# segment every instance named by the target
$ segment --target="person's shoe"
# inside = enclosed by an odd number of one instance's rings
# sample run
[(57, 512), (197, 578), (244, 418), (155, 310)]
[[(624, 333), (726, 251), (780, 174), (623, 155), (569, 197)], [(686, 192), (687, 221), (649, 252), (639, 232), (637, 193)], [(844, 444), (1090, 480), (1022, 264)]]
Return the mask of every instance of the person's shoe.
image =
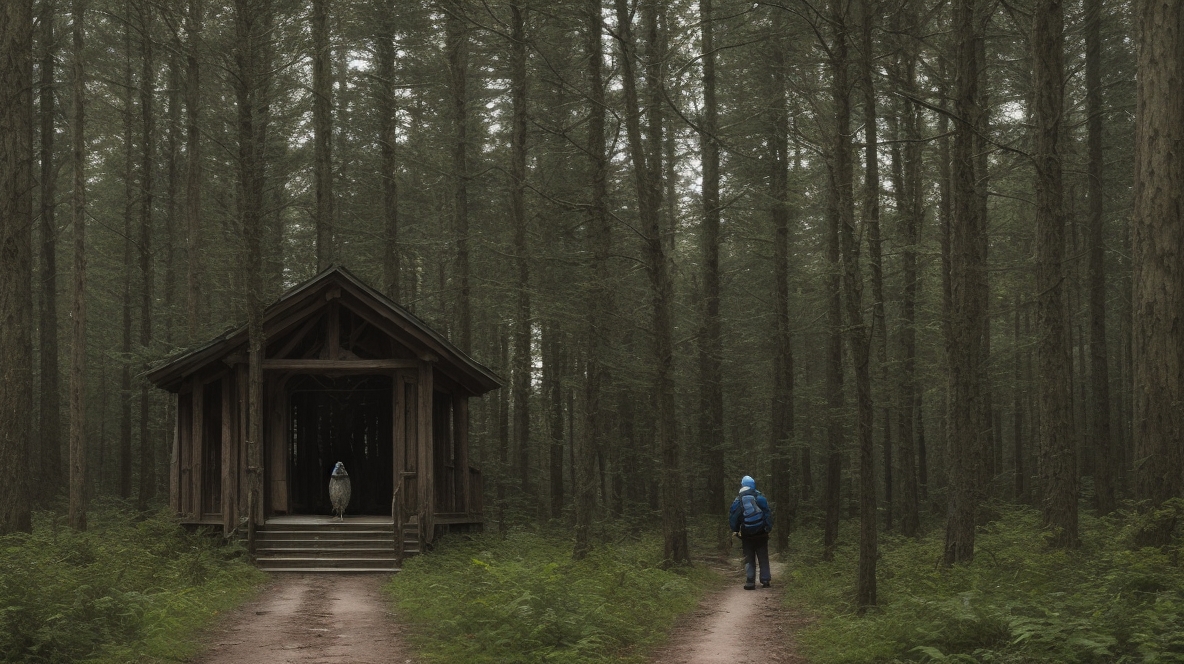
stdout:
[(755, 589), (755, 585), (754, 581), (750, 580), (747, 580), (744, 586), (745, 591), (746, 590), (753, 590)]
[(761, 587), (764, 588), (769, 588), (770, 586), (770, 582), (768, 581), (762, 581), (761, 583)]

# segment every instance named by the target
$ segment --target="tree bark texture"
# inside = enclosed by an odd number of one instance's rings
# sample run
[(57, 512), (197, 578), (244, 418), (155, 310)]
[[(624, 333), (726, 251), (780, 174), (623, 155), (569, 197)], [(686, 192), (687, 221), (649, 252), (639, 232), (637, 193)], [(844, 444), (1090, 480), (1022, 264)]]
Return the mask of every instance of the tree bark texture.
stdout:
[(611, 344), (609, 320), (612, 303), (608, 260), (612, 249), (612, 228), (607, 211), (608, 174), (605, 86), (603, 75), (603, 37), (604, 27), (600, 0), (586, 0), (584, 8), (585, 28), (585, 53), (589, 92), (588, 149), (590, 177), (589, 231), (586, 236), (590, 258), (589, 274), (590, 292), (586, 324), (588, 349), (587, 354), (583, 420), (580, 435), (572, 447), (573, 463), (573, 489), (575, 504), (575, 542), (572, 557), (577, 560), (584, 558), (591, 549), (590, 531), (595, 503), (595, 488), (592, 480), (594, 459), (605, 435), (607, 369), (603, 362), (607, 350)]
[(526, 10), (519, 1), (511, 4), (511, 138), (510, 191), (511, 213), (514, 230), (514, 249), (516, 266), (513, 382), (514, 422), (515, 447), (517, 452), (516, 467), (519, 477), (519, 488), (524, 496), (532, 494), (530, 460), (530, 402), (532, 378), (532, 326), (530, 296), (530, 258), (527, 245), (527, 219), (525, 201), (527, 147), (526, 68)]
[(631, 16), (625, 0), (616, 0), (625, 106), (625, 120), (629, 151), (638, 198), (638, 210), (644, 246), (646, 268), (650, 283), (654, 341), (654, 395), (657, 407), (656, 436), (661, 463), (660, 496), (664, 542), (664, 559), (671, 564), (689, 564), (685, 500), (680, 464), (673, 378), (673, 287), (661, 226), (662, 190), (662, 125), (663, 37), (659, 32), (657, 10), (655, 0), (642, 0), (643, 26), (646, 32), (647, 124), (647, 136), (644, 144), (641, 129), (641, 110), (635, 72), (636, 46), (632, 35)]
[[(850, 127), (850, 90), (847, 73), (849, 66), (846, 35), (848, 15), (843, 0), (833, 0), (832, 5), (832, 21), (837, 34), (832, 53), (834, 74), (834, 106), (837, 128), (833, 156), (835, 173), (833, 197), (838, 201), (842, 263), (842, 282), (845, 299), (845, 322), (855, 382), (856, 408), (856, 429), (859, 459), (859, 489), (860, 523), (859, 558), (856, 588), (856, 601), (861, 610), (876, 604), (877, 497), (875, 488), (873, 410), (870, 369), (871, 333), (864, 321), (862, 309), (863, 288), (860, 258), (859, 232), (856, 228), (854, 201), (854, 181)], [(878, 202), (871, 203), (870, 198), (878, 198), (878, 168), (873, 165), (864, 171), (876, 181), (875, 188), (866, 193), (863, 224), (866, 230), (873, 223), (872, 214), (878, 215)], [(866, 126), (868, 165), (875, 163), (874, 129)], [(869, 8), (869, 0), (863, 0), (860, 7), (865, 18)]]
[[(701, 462), (706, 472), (706, 512), (711, 515), (726, 506), (724, 469), (723, 410), (723, 393), (722, 389), (719, 256), (721, 211), (720, 206), (720, 148), (718, 140), (718, 107), (716, 97), (716, 57), (714, 41), (715, 19), (711, 0), (700, 0), (703, 97), (704, 101), (702, 127), (699, 138), (703, 173), (702, 195), (703, 215), (702, 237), (703, 257), (703, 318), (699, 343), (699, 447), (702, 455)], [(725, 532), (723, 538), (731, 537)]]
[(1033, 10), (1032, 38), (1034, 74), (1036, 237), (1036, 268), (1039, 383), (1041, 414), (1039, 465), (1042, 489), (1044, 525), (1052, 531), (1051, 543), (1058, 546), (1073, 547), (1078, 544), (1076, 444), (1073, 437), (1071, 375), (1063, 286), (1065, 280), (1064, 255), (1065, 249), (1062, 164), (1058, 144), (1063, 113), (1063, 78), (1064, 10), (1061, 0), (1038, 0)]
[[(1133, 433), (1136, 497), (1154, 506), (1182, 494), (1184, 462), (1184, 357), (1184, 265), (1179, 258), (1184, 247), (1184, 201), (1178, 193), (1184, 182), (1184, 155), (1178, 147), (1184, 143), (1184, 4), (1151, 0), (1136, 2), (1135, 21), (1138, 65), (1135, 152), (1134, 213), (1132, 219), (1132, 301)], [(1165, 532), (1148, 534), (1148, 543), (1165, 543), (1172, 529), (1164, 528)]]
[(196, 341), (201, 327), (201, 283), (204, 275), (203, 247), (201, 242), (202, 232), (202, 188), (203, 176), (201, 142), (202, 101), (201, 94), (201, 64), (198, 51), (202, 40), (204, 0), (188, 0), (185, 22), (186, 40), (185, 45), (186, 73), (184, 85), (184, 103), (187, 120), (186, 139), (185, 207), (187, 264), (186, 285), (187, 323), (189, 341)]
[(263, 390), (262, 364), (264, 345), (262, 287), (262, 254), (265, 127), (264, 121), (270, 63), (267, 56), (265, 23), (271, 10), (270, 0), (234, 0), (235, 44), (233, 55), (237, 128), (237, 184), (239, 199), (239, 214), (244, 244), (244, 284), (248, 323), (248, 422), (246, 446), (247, 452), (249, 531), (253, 531), (253, 524), (262, 524), (263, 512), (262, 490), (263, 486), (262, 420)]
[(383, 227), (385, 234), (383, 246), (383, 290), (388, 297), (397, 302), (401, 301), (400, 286), (401, 256), (399, 242), (399, 226), (396, 148), (395, 67), (394, 19), (391, 15), (392, 9), (388, 3), (378, 0), (375, 4), (379, 28), (374, 40), (377, 72), (377, 95), (379, 122), (379, 141), (381, 164), (381, 178), (383, 197)]
[[(832, 150), (829, 167), (830, 188), (827, 203), (827, 260), (831, 273), (828, 280), (827, 326), (828, 330), (825, 390), (827, 405), (827, 456), (824, 504), (824, 560), (832, 560), (838, 539), (844, 439), (842, 420), (845, 408), (843, 387), (842, 338), (844, 327), (842, 304), (843, 269), (840, 240), (844, 205), (850, 202), (853, 177), (850, 159), (850, 88), (848, 80), (847, 36), (845, 23), (838, 14), (838, 0), (832, 0), (831, 22), (835, 31), (831, 46), (831, 88), (835, 122)], [(845, 200), (841, 192), (845, 185), (847, 193)]]
[(124, 62), (123, 71), (123, 150), (124, 156), (123, 175), (123, 296), (121, 307), (123, 326), (120, 335), (119, 351), (122, 355), (119, 365), (119, 498), (132, 498), (132, 275), (133, 265), (132, 218), (135, 214), (136, 202), (135, 143), (135, 102), (131, 92), (135, 89), (135, 80), (132, 70), (132, 47), (131, 0), (126, 0), (124, 4), (125, 18), (123, 29)]
[(951, 182), (951, 209), (949, 240), (949, 267), (950, 307), (947, 346), (949, 373), (949, 392), (947, 433), (948, 501), (944, 561), (947, 565), (972, 562), (974, 554), (975, 521), (981, 486), (981, 462), (990, 444), (989, 429), (984, 418), (984, 374), (982, 346), (986, 305), (981, 300), (985, 278), (985, 258), (980, 240), (982, 222), (976, 188), (977, 175), (976, 162), (979, 93), (978, 24), (979, 0), (959, 0), (955, 3), (953, 25), (955, 122)]
[(30, 460), (40, 467), (36, 499), (44, 506), (57, 495), (62, 486), (61, 423), (61, 398), (59, 372), (59, 331), (57, 311), (57, 231), (55, 218), (57, 189), (54, 153), (56, 103), (55, 86), (55, 60), (58, 49), (54, 29), (56, 1), (43, 0), (39, 18), (41, 55), (39, 92), (40, 96), (40, 268), (40, 324), (39, 333), (40, 365), (39, 460)]
[(916, 6), (911, 0), (905, 0), (897, 28), (906, 31), (901, 39), (899, 59), (896, 68), (897, 83), (903, 91), (902, 112), (898, 122), (898, 136), (904, 140), (903, 146), (896, 144), (892, 150), (894, 190), (902, 238), (901, 258), (902, 286), (900, 331), (899, 336), (901, 363), (897, 385), (900, 407), (896, 422), (898, 453), (896, 461), (900, 511), (900, 532), (907, 537), (917, 537), (920, 527), (918, 483), (914, 434), (914, 422), (918, 408), (916, 377), (916, 309), (919, 288), (918, 259), (921, 226), (924, 220), (924, 186), (922, 176), (922, 120), (919, 106), (914, 100), (917, 96), (917, 67)]
[[(154, 6), (143, 0), (137, 2), (141, 51), (140, 104), (142, 126), (139, 183), (140, 204), (138, 245), (140, 280), (140, 351), (146, 359), (140, 370), (145, 373), (150, 365), (152, 337), (152, 307), (154, 295), (153, 246), (153, 216), (156, 130), (155, 125), (155, 71), (152, 37)], [(155, 496), (155, 447), (150, 431), (151, 409), (150, 387), (147, 380), (140, 378), (140, 430), (139, 486), (137, 505), (140, 510), (147, 510), (149, 501)]]
[(33, 50), (34, 18), (32, 0), (15, 0), (0, 7), (0, 466), (9, 469), (9, 478), (0, 485), (0, 535), (20, 531), (31, 532), (30, 467), (30, 441), (32, 430), (33, 347), (32, 262), (34, 121), (33, 116)]
[(863, 96), (862, 104), (865, 145), (865, 157), (863, 201), (863, 233), (867, 235), (872, 291), (872, 323), (869, 335), (876, 357), (877, 379), (884, 394), (882, 399), (883, 433), (884, 510), (885, 528), (890, 531), (893, 527), (891, 411), (888, 395), (888, 363), (882, 247), (882, 237), (880, 219), (880, 186), (876, 88), (874, 83), (875, 63), (875, 43), (873, 39), (881, 0), (860, 0), (860, 33), (859, 86)]
[(1089, 255), (1090, 372), (1092, 405), (1092, 432), (1095, 462), (1094, 481), (1097, 511), (1106, 515), (1116, 509), (1115, 464), (1111, 426), (1111, 405), (1106, 316), (1106, 277), (1105, 260), (1103, 150), (1103, 99), (1101, 73), (1102, 63), (1101, 14), (1102, 0), (1085, 0), (1086, 90), (1088, 147)]
[(86, 408), (86, 337), (87, 315), (85, 284), (86, 268), (85, 234), (86, 228), (85, 166), (86, 160), (84, 125), (85, 112), (84, 41), (84, 0), (72, 0), (72, 63), (71, 140), (73, 183), (71, 210), (73, 235), (73, 272), (71, 322), (71, 349), (69, 373), (69, 399), (70, 421), (69, 446), (69, 487), (68, 518), (70, 526), (76, 530), (85, 530), (87, 526), (87, 462), (85, 420)]
[(469, 167), (467, 125), (468, 121), (468, 97), (467, 90), (469, 39), (465, 16), (465, 0), (444, 0), (446, 31), (445, 48), (448, 58), (454, 139), (453, 150), (454, 190), (453, 211), (456, 258), (455, 268), (457, 311), (456, 315), (457, 345), (466, 353), (470, 352), (472, 343), (471, 324), (469, 245), (469, 208), (468, 191)]
[(312, 0), (311, 27), (313, 50), (312, 72), (313, 76), (313, 91), (314, 167), (316, 249), (318, 272), (325, 270), (336, 262), (335, 251), (335, 205), (333, 185), (332, 149), (333, 143), (333, 83), (328, 8), (329, 0)]
[[(774, 236), (773, 250), (774, 346), (771, 416), (772, 497), (775, 503), (774, 518), (775, 547), (779, 552), (788, 549), (788, 537), (797, 508), (797, 494), (792, 486), (791, 463), (794, 445), (794, 362), (791, 333), (789, 272), (790, 228), (791, 216), (788, 179), (789, 159), (789, 117), (784, 40), (777, 39), (772, 44), (772, 87), (770, 116), (768, 124), (769, 146), (771, 217)], [(781, 12), (774, 12), (774, 29), (780, 28)], [(716, 252), (716, 296), (718, 301), (718, 246)], [(722, 418), (722, 390), (719, 404)], [(718, 245), (718, 227), (715, 240)]]
[(564, 344), (560, 337), (560, 328), (554, 321), (544, 322), (542, 333), (543, 337), (543, 373), (542, 388), (546, 396), (549, 443), (549, 475), (550, 515), (552, 519), (561, 519), (564, 502), (563, 459), (564, 455), (564, 408), (562, 390), (562, 385), (565, 362)]

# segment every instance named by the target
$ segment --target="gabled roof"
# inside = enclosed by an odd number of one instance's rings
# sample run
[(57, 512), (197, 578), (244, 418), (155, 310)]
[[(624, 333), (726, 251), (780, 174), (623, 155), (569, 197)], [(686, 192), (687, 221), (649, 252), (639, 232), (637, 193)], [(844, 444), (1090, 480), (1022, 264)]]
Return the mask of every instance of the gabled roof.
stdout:
[[(503, 381), (488, 368), (473, 359), (406, 309), (362, 281), (342, 266), (333, 266), (287, 291), (264, 310), (264, 329), (299, 315), (304, 308), (310, 316), (324, 304), (316, 302), (321, 296), (337, 287), (348, 293), (386, 323), (386, 331), (403, 343), (438, 358), (437, 367), (473, 393), (479, 395), (500, 387)], [(205, 367), (245, 348), (247, 340), (247, 328), (245, 324), (219, 335), (203, 345), (168, 359), (147, 374), (148, 380), (162, 389), (178, 392), (182, 380)]]

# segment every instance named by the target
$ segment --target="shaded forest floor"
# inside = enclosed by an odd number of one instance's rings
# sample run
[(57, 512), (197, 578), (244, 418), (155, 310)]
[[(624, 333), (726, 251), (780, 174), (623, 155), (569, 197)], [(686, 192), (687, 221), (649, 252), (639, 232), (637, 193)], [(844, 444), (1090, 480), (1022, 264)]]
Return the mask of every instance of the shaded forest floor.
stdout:
[(380, 589), (389, 576), (368, 574), (276, 574), (255, 600), (228, 613), (206, 637), (208, 651), (196, 660), (200, 664), (278, 664), (337, 661), (358, 664), (402, 664), (413, 660), (402, 641), (399, 623), (392, 617), (387, 599)]
[[(1184, 568), (1181, 564), (1180, 529), (1184, 523), (1184, 501), (1169, 501), (1162, 510), (1142, 514), (1132, 509), (1099, 519), (1084, 502), (1081, 507), (1081, 548), (1069, 551), (1049, 548), (1038, 510), (1012, 505), (996, 505), (995, 519), (977, 529), (975, 557), (971, 564), (945, 568), (941, 563), (944, 535), (941, 522), (934, 520), (917, 540), (882, 532), (878, 568), (878, 607), (861, 616), (856, 611), (854, 596), (858, 536), (856, 519), (843, 522), (834, 562), (823, 561), (820, 529), (804, 527), (791, 535), (785, 575), (787, 607), (812, 616), (812, 622), (796, 634), (804, 655), (817, 664), (856, 664), (891, 661), (971, 661), (1001, 663), (1057, 662), (1094, 663), (1184, 660)], [(1159, 523), (1176, 524), (1173, 540), (1163, 547), (1141, 547), (1140, 532)]]
[(144, 516), (119, 501), (99, 499), (91, 506), (88, 531), (78, 533), (67, 527), (61, 512), (35, 512), (33, 533), (0, 537), (0, 661), (41, 663), (182, 661), (200, 650), (200, 629), (251, 597), (267, 576), (248, 564), (244, 548), (236, 543), (225, 543), (220, 536), (188, 533), (164, 510)]

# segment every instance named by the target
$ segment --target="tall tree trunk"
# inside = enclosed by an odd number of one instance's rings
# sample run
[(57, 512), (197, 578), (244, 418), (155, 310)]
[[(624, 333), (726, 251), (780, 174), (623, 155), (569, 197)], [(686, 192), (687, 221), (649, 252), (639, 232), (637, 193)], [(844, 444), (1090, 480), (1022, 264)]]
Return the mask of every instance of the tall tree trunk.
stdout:
[(1114, 476), (1113, 436), (1111, 430), (1111, 412), (1106, 321), (1106, 300), (1103, 179), (1103, 104), (1101, 74), (1101, 4), (1101, 0), (1085, 0), (1086, 80), (1087, 98), (1089, 231), (1090, 368), (1095, 465), (1094, 480), (1097, 510), (1102, 514), (1108, 514), (1116, 509), (1116, 490)]
[(899, 124), (904, 129), (898, 134), (904, 141), (903, 147), (895, 144), (892, 150), (894, 190), (902, 234), (901, 267), (903, 282), (901, 304), (900, 345), (902, 361), (898, 385), (900, 409), (897, 419), (897, 436), (899, 451), (897, 461), (900, 501), (900, 531), (907, 537), (917, 537), (920, 528), (918, 484), (914, 435), (914, 423), (918, 409), (917, 388), (915, 377), (916, 357), (916, 308), (919, 284), (917, 263), (921, 228), (924, 218), (924, 185), (922, 179), (922, 142), (920, 109), (914, 99), (918, 97), (916, 74), (917, 63), (916, 8), (912, 0), (905, 0), (896, 27), (907, 31), (902, 39), (900, 60), (897, 68), (898, 82), (904, 94)]
[(513, 398), (514, 406), (514, 430), (520, 491), (525, 495), (533, 493), (530, 480), (530, 398), (532, 379), (532, 322), (531, 318), (529, 258), (527, 254), (527, 223), (525, 203), (527, 109), (526, 104), (526, 39), (525, 32), (526, 10), (519, 1), (511, 4), (511, 120), (511, 146), (510, 183), (511, 214), (514, 227), (514, 247), (517, 279), (514, 336)]
[[(842, 461), (844, 442), (842, 419), (845, 410), (843, 389), (842, 334), (844, 327), (842, 307), (842, 287), (843, 269), (840, 240), (844, 206), (851, 204), (852, 170), (850, 159), (850, 87), (848, 82), (847, 35), (844, 17), (840, 13), (838, 0), (831, 0), (831, 20), (835, 35), (830, 48), (831, 88), (835, 117), (835, 126), (829, 168), (829, 193), (827, 203), (827, 261), (830, 272), (828, 283), (827, 324), (828, 330), (825, 390), (827, 405), (827, 456), (824, 504), (824, 560), (832, 560), (837, 543), (841, 504)], [(846, 197), (841, 193), (845, 187)]]
[(645, 261), (650, 283), (653, 320), (655, 373), (654, 394), (657, 409), (656, 437), (661, 464), (659, 493), (664, 541), (664, 559), (670, 564), (689, 564), (685, 501), (680, 462), (673, 378), (673, 287), (661, 225), (662, 195), (662, 115), (665, 47), (659, 28), (657, 0), (642, 0), (643, 25), (646, 32), (647, 132), (645, 143), (642, 138), (640, 105), (635, 72), (636, 45), (632, 35), (631, 15), (626, 0), (615, 0), (621, 55), (622, 78), (625, 100), (625, 120), (629, 151), (637, 193), (641, 231), (644, 239)]
[(950, 220), (949, 249), (950, 320), (946, 346), (950, 373), (947, 448), (949, 488), (944, 560), (947, 565), (972, 562), (974, 553), (975, 521), (981, 485), (981, 462), (990, 443), (989, 430), (985, 421), (983, 356), (982, 352), (985, 306), (980, 297), (984, 291), (985, 267), (980, 235), (982, 222), (976, 188), (976, 131), (979, 126), (979, 66), (977, 42), (981, 37), (978, 31), (979, 0), (958, 0), (955, 5), (953, 26), (955, 127), (952, 166), (952, 215)]
[(334, 199), (332, 157), (333, 133), (333, 83), (328, 8), (329, 0), (312, 0), (311, 23), (313, 50), (312, 74), (313, 78), (314, 179), (315, 197), (315, 216), (317, 271), (322, 271), (335, 263)]
[[(1136, 497), (1154, 506), (1184, 494), (1184, 451), (1180, 442), (1184, 433), (1184, 357), (1184, 266), (1179, 259), (1184, 246), (1184, 208), (1178, 192), (1184, 184), (1184, 154), (1172, 147), (1184, 143), (1184, 65), (1184, 4), (1142, 0), (1136, 3), (1135, 21), (1138, 55), (1134, 196), (1132, 224), (1133, 303), (1132, 354), (1134, 395), (1133, 432)], [(1166, 524), (1157, 531), (1143, 534), (1145, 544), (1166, 544), (1175, 524)]]
[[(856, 228), (853, 191), (854, 177), (851, 157), (850, 114), (850, 91), (847, 74), (848, 64), (846, 37), (847, 17), (842, 1), (832, 3), (832, 19), (837, 35), (832, 54), (832, 65), (835, 72), (834, 107), (838, 129), (835, 134), (834, 159), (835, 164), (834, 197), (838, 200), (847, 334), (854, 372), (856, 400), (856, 427), (859, 455), (860, 532), (856, 600), (861, 611), (876, 604), (877, 510), (874, 464), (873, 402), (871, 392), (870, 361), (871, 332), (864, 322), (862, 310), (863, 287), (860, 260), (859, 234)], [(874, 124), (863, 127), (867, 138), (867, 157), (863, 227), (867, 230), (878, 221), (878, 162)], [(860, 7), (865, 48), (870, 48), (871, 0), (862, 0)], [(871, 112), (874, 117), (874, 98)]]
[(379, 123), (379, 137), (383, 199), (384, 242), (383, 247), (383, 285), (385, 294), (394, 301), (400, 301), (400, 260), (397, 170), (396, 154), (397, 128), (394, 91), (395, 65), (394, 22), (391, 5), (380, 0), (375, 5), (379, 27), (375, 40), (375, 48), (377, 64), (377, 96)]
[(39, 19), (41, 48), (40, 115), (40, 231), (41, 235), (40, 308), (40, 374), (41, 378), (39, 424), (40, 459), (34, 461), (40, 465), (38, 499), (43, 506), (53, 499), (61, 489), (61, 398), (59, 382), (59, 353), (57, 303), (57, 269), (56, 265), (57, 231), (55, 220), (56, 202), (56, 169), (54, 159), (56, 100), (55, 95), (55, 61), (57, 46), (54, 31), (56, 1), (43, 0)]
[[(773, 41), (771, 58), (772, 74), (771, 116), (769, 122), (771, 219), (774, 233), (773, 260), (774, 290), (774, 340), (772, 412), (771, 417), (772, 496), (776, 504), (774, 529), (776, 550), (785, 551), (788, 547), (788, 537), (797, 509), (797, 495), (792, 486), (790, 467), (794, 441), (794, 362), (790, 324), (789, 252), (790, 246), (790, 216), (788, 175), (789, 163), (789, 114), (787, 94), (786, 44), (783, 39)], [(782, 12), (774, 10), (774, 31), (781, 33)], [(716, 290), (718, 295), (718, 265)]]
[(563, 461), (564, 453), (564, 409), (562, 389), (563, 372), (566, 360), (558, 325), (553, 322), (545, 322), (543, 326), (543, 390), (546, 394), (547, 404), (549, 439), (549, 470), (550, 518), (559, 520), (562, 516), (564, 500)]
[(69, 398), (70, 420), (69, 447), (69, 487), (68, 518), (70, 526), (76, 530), (85, 530), (87, 526), (87, 462), (85, 424), (86, 402), (86, 335), (87, 313), (85, 294), (86, 255), (85, 248), (85, 233), (86, 227), (84, 101), (85, 97), (84, 58), (84, 24), (85, 0), (72, 0), (72, 64), (71, 141), (73, 181), (72, 202), (73, 252), (73, 277), (71, 321), (71, 349), (69, 373)]
[(7, 469), (8, 479), (0, 485), (0, 535), (20, 531), (31, 531), (30, 454), (33, 367), (32, 240), (33, 214), (33, 34), (34, 20), (32, 0), (12, 0), (0, 8), (0, 107), (0, 322), (0, 426), (0, 466)]
[[(137, 3), (141, 44), (141, 59), (140, 102), (142, 122), (140, 177), (140, 205), (139, 262), (141, 282), (140, 351), (145, 357), (144, 372), (148, 370), (152, 335), (152, 308), (154, 285), (152, 241), (153, 237), (152, 216), (154, 197), (154, 184), (155, 110), (154, 106), (155, 78), (152, 37), (155, 8), (143, 0)], [(140, 455), (138, 504), (139, 510), (146, 510), (149, 502), (155, 495), (155, 447), (150, 433), (151, 413), (150, 387), (147, 380), (140, 379)]]
[[(699, 445), (706, 474), (706, 513), (712, 514), (726, 506), (724, 469), (725, 465), (723, 433), (723, 400), (721, 368), (722, 343), (721, 339), (719, 279), (720, 219), (720, 156), (718, 114), (716, 95), (716, 57), (714, 41), (714, 12), (711, 0), (699, 0), (704, 104), (700, 144), (703, 174), (702, 194), (703, 214), (702, 242), (703, 252), (703, 299), (704, 315), (699, 343)], [(726, 544), (730, 537), (726, 529), (719, 533), (721, 544)]]
[(165, 144), (166, 178), (166, 201), (164, 231), (165, 237), (164, 274), (162, 288), (162, 296), (165, 313), (164, 322), (164, 340), (166, 347), (172, 347), (175, 320), (176, 288), (176, 235), (180, 177), (178, 160), (180, 127), (180, 93), (182, 81), (178, 57), (182, 50), (180, 39), (175, 34), (169, 48), (166, 121), (168, 129)]
[[(878, 381), (884, 394), (882, 398), (883, 428), (884, 516), (886, 530), (892, 530), (893, 524), (891, 414), (890, 401), (887, 397), (888, 387), (888, 363), (882, 251), (882, 237), (880, 223), (880, 187), (876, 92), (874, 83), (875, 45), (873, 38), (880, 0), (861, 0), (860, 31), (861, 38), (859, 68), (859, 86), (863, 94), (863, 119), (865, 142), (865, 176), (863, 196), (863, 227), (867, 235), (872, 285), (872, 324), (869, 337), (876, 356)], [(869, 466), (868, 473), (875, 472)]]
[(1051, 541), (1055, 546), (1072, 547), (1078, 545), (1076, 445), (1073, 436), (1070, 363), (1063, 296), (1065, 250), (1062, 169), (1058, 143), (1063, 112), (1063, 65), (1064, 21), (1062, 0), (1038, 0), (1033, 10), (1032, 45), (1033, 49), (1035, 137), (1034, 145), (1036, 212), (1036, 270), (1038, 343), (1041, 425), (1039, 466), (1042, 486), (1044, 525), (1053, 531)]
[(457, 340), (460, 349), (466, 353), (471, 351), (471, 314), (470, 291), (468, 193), (467, 188), (469, 176), (468, 139), (467, 134), (468, 112), (467, 80), (468, 74), (468, 30), (466, 25), (465, 6), (466, 0), (444, 0), (446, 31), (445, 49), (447, 53), (450, 76), (450, 90), (453, 113), (454, 147), (453, 153), (454, 197), (453, 207), (456, 254), (455, 272), (457, 300), (456, 322), (458, 331)]
[(1021, 307), (1019, 293), (1014, 294), (1014, 319), (1013, 340), (1014, 354), (1013, 379), (1014, 387), (1013, 410), (1013, 425), (1014, 489), (1016, 501), (1027, 502), (1027, 489), (1026, 474), (1024, 459), (1025, 449), (1024, 442), (1024, 418), (1025, 406), (1022, 387), (1024, 375), (1023, 370), (1023, 354), (1020, 349), (1021, 341)]
[(255, 525), (263, 522), (263, 490), (262, 417), (263, 385), (262, 366), (264, 339), (261, 291), (264, 175), (265, 122), (270, 64), (265, 54), (269, 52), (265, 42), (270, 39), (266, 26), (271, 9), (271, 0), (234, 0), (235, 43), (233, 52), (234, 90), (237, 108), (237, 183), (240, 221), (245, 249), (243, 282), (247, 305), (249, 366), (247, 448), (248, 496), (248, 539), (252, 550)]
[(590, 178), (589, 229), (586, 235), (590, 257), (590, 285), (589, 304), (586, 322), (588, 342), (583, 421), (577, 444), (572, 444), (573, 486), (575, 505), (575, 541), (572, 557), (577, 560), (584, 558), (591, 549), (590, 531), (595, 501), (595, 490), (592, 477), (594, 460), (605, 436), (605, 389), (608, 378), (604, 360), (611, 343), (608, 323), (613, 303), (608, 262), (612, 247), (612, 229), (607, 211), (608, 161), (606, 132), (606, 106), (603, 73), (603, 21), (601, 0), (584, 0), (585, 48), (589, 93), (588, 148)]
[(198, 52), (201, 43), (203, 26), (203, 7), (205, 0), (188, 0), (185, 22), (186, 40), (185, 46), (186, 72), (184, 87), (184, 102), (187, 121), (186, 134), (185, 214), (186, 226), (187, 273), (186, 278), (187, 329), (190, 343), (196, 340), (201, 327), (200, 321), (203, 314), (201, 303), (201, 284), (204, 277), (202, 234), (202, 184), (203, 176), (201, 146), (201, 67)]
[(989, 241), (988, 232), (988, 202), (990, 182), (990, 109), (989, 102), (990, 86), (985, 37), (995, 3), (989, 1), (978, 4), (976, 23), (977, 38), (975, 44), (978, 73), (977, 93), (975, 100), (977, 111), (976, 116), (974, 157), (975, 165), (975, 193), (978, 209), (975, 234), (982, 269), (973, 291), (976, 302), (982, 313), (978, 323), (980, 327), (979, 362), (981, 367), (982, 397), (979, 403), (982, 412), (975, 416), (981, 418), (986, 438), (978, 450), (979, 501), (995, 495), (995, 479), (998, 473), (995, 462), (1000, 441), (992, 434), (997, 430), (994, 425), (994, 386), (990, 370), (991, 353), (990, 300), (988, 262)]
[(134, 80), (131, 55), (132, 47), (132, 29), (130, 24), (131, 4), (129, 0), (124, 3), (124, 103), (122, 111), (124, 124), (124, 183), (123, 240), (123, 288), (121, 308), (122, 318), (121, 343), (119, 461), (119, 497), (129, 499), (132, 493), (132, 410), (131, 369), (133, 322), (132, 308), (133, 230), (132, 220), (136, 199), (135, 189), (133, 99)]

